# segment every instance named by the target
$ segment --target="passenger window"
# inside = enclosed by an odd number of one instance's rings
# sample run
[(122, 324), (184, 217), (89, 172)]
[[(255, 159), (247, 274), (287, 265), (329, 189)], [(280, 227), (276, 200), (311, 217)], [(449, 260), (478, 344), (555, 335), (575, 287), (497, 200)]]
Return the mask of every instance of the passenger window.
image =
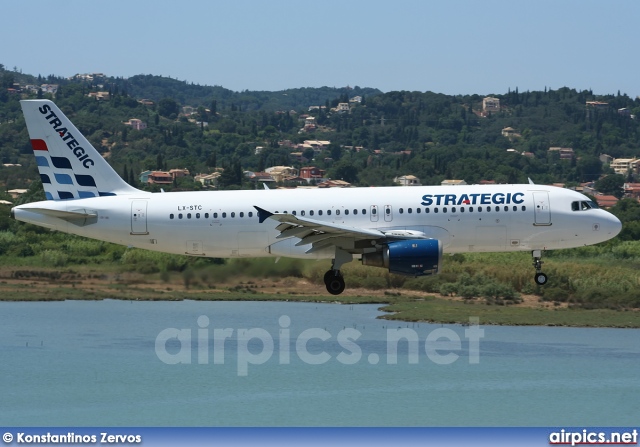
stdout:
[(301, 216), (305, 216), (305, 212), (303, 209), (301, 212)]
[(504, 206), (504, 211), (508, 211), (508, 206)]
[(408, 208), (408, 210), (407, 210), (410, 215), (412, 212), (412, 208)]
[(213, 213), (213, 216), (216, 220), (218, 217), (218, 213)]
[(222, 218), (226, 218), (226, 212), (223, 212), (222, 214)]
[(465, 208), (463, 207), (461, 207), (460, 210), (461, 213), (464, 213), (465, 212)]
[(323, 211), (321, 210), (319, 210), (318, 213), (319, 216), (322, 216), (323, 215)]
[(191, 213), (188, 213), (187, 216), (188, 219), (191, 219), (192, 216)]
[(366, 215), (366, 209), (362, 209), (362, 215)]
[(455, 213), (456, 211), (456, 207), (452, 207), (452, 213)]
[(434, 208), (434, 213), (438, 213), (438, 208), (436, 208), (438, 207)]
[(336, 216), (340, 215), (340, 211), (338, 208), (335, 212)]
[(480, 205), (478, 208), (478, 212), (482, 212), (482, 208)]
[(174, 219), (174, 214), (170, 214), (170, 219)]
[(296, 211), (292, 211), (292, 215), (296, 216), (297, 214), (297, 212)]
[(496, 206), (495, 209), (496, 212), (499, 212), (500, 211), (500, 207), (498, 206)]
[(421, 209), (419, 208), (417, 208), (416, 211), (417, 214), (420, 214), (421, 213)]
[(391, 211), (390, 208), (386, 208), (385, 211), (387, 215), (390, 215)]
[(522, 207), (522, 211), (526, 211), (526, 206), (523, 205)]
[(375, 208), (373, 208), (371, 212), (372, 212), (373, 215), (376, 215), (377, 213), (377, 209)]
[(473, 206), (472, 208), (471, 206), (469, 209), (469, 212), (473, 212), (474, 210)]
[(331, 210), (327, 210), (327, 215), (330, 216), (331, 214)]
[(253, 217), (253, 212), (249, 212), (248, 215), (248, 217), (251, 217), (249, 218)]
[(180, 214), (178, 214), (178, 218), (181, 219), (183, 218), (183, 216), (180, 212)]
[(239, 215), (240, 218), (243, 218), (244, 216), (244, 212), (240, 212)]
[(345, 209), (344, 212), (345, 215), (349, 215), (349, 210), (347, 209)]
[(514, 204), (513, 209), (514, 212), (517, 211), (517, 205), (516, 207)]
[(311, 215), (309, 216), (314, 216), (314, 211), (312, 210), (310, 210), (309, 214)]
[(205, 218), (208, 219), (209, 217), (209, 213), (205, 213)]
[(232, 217), (230, 218), (235, 218), (235, 212), (231, 212), (230, 216)]
[(353, 212), (354, 215), (357, 215), (358, 214), (358, 210), (356, 209), (354, 209)]
[(200, 217), (200, 213), (196, 213), (196, 218), (199, 219)]
[(399, 213), (401, 214), (405, 213), (404, 212), (403, 208), (399, 208)]
[(447, 213), (447, 208), (445, 207), (443, 207), (443, 213)]
[(430, 209), (429, 208), (425, 208), (425, 213), (428, 213), (426, 214), (430, 213)]

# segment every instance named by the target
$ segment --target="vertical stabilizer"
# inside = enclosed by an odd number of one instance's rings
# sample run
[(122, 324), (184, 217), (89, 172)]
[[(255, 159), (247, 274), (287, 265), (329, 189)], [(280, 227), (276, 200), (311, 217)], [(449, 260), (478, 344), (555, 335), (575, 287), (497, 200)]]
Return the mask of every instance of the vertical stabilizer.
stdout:
[(138, 190), (127, 184), (113, 169), (100, 154), (78, 130), (51, 100), (22, 100), (21, 104), (32, 146), (47, 199), (52, 200), (61, 200), (137, 193)]

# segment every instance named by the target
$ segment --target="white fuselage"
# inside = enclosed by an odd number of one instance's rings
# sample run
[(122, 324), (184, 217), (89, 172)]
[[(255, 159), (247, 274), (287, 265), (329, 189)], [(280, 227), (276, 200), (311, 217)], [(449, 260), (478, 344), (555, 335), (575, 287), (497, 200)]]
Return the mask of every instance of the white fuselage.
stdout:
[[(331, 258), (335, 252), (332, 248), (307, 254), (310, 246), (296, 246), (297, 238), (278, 239), (278, 222), (268, 219), (260, 224), (255, 206), (277, 213), (286, 213), (350, 227), (382, 230), (414, 230), (442, 242), (445, 252), (491, 252), (545, 250), (575, 247), (594, 244), (613, 238), (622, 226), (617, 218), (604, 210), (591, 208), (575, 210), (574, 202), (590, 201), (587, 197), (574, 191), (548, 186), (527, 184), (523, 185), (491, 185), (318, 189), (156, 193), (141, 192), (129, 195), (31, 203), (15, 207), (13, 211), (16, 219), (56, 230), (129, 246), (170, 253), (222, 258), (237, 257), (284, 256), (303, 258)], [(29, 208), (94, 213), (96, 217), (85, 221), (69, 220), (33, 211)]]

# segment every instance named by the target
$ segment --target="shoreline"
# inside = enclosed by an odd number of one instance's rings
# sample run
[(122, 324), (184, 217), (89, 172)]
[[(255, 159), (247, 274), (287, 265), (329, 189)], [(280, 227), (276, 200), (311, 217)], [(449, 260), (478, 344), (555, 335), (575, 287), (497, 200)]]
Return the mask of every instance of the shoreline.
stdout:
[(441, 297), (431, 293), (400, 289), (377, 290), (351, 289), (348, 294), (335, 296), (327, 294), (322, 285), (312, 284), (301, 278), (279, 278), (247, 279), (235, 278), (228, 282), (209, 287), (190, 287), (178, 278), (169, 281), (161, 279), (158, 275), (98, 271), (89, 267), (65, 271), (40, 268), (31, 270), (26, 267), (0, 267), (0, 302), (38, 302), (75, 300), (90, 301), (109, 299), (136, 301), (284, 301), (335, 304), (376, 304), (384, 314), (378, 318), (390, 321), (417, 322), (440, 324), (468, 324), (470, 317), (478, 317), (481, 325), (567, 327), (640, 328), (640, 310), (583, 309), (571, 308), (565, 304), (545, 302), (532, 295), (524, 295), (521, 304), (492, 304), (480, 299), (466, 301), (456, 297)]

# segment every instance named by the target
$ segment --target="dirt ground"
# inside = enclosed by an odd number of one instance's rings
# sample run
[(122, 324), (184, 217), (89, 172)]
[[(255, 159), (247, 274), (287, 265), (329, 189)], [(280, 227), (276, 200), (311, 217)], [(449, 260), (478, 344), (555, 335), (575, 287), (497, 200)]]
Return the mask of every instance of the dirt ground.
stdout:
[[(322, 285), (311, 283), (305, 279), (299, 278), (240, 280), (232, 277), (226, 282), (208, 286), (197, 284), (187, 288), (182, 277), (176, 274), (162, 280), (158, 275), (145, 275), (131, 272), (117, 273), (86, 269), (82, 271), (45, 269), (0, 266), (0, 300), (77, 299), (93, 299), (110, 298), (155, 300), (170, 299), (188, 299), (192, 297), (199, 299), (220, 299), (223, 293), (227, 300), (230, 293), (238, 294), (238, 299), (251, 299), (252, 294), (257, 298), (261, 295), (280, 295), (282, 299), (287, 296), (304, 297), (314, 301), (337, 301), (337, 297), (328, 294)], [(346, 301), (354, 297), (354, 301), (391, 302), (396, 297), (419, 299), (435, 294), (403, 289), (381, 289), (373, 290), (358, 288), (348, 288), (339, 301)], [(556, 303), (544, 302), (536, 295), (521, 295), (522, 302), (513, 306), (533, 308), (551, 308), (566, 307), (566, 303)], [(456, 301), (463, 301), (458, 297), (439, 297)]]

